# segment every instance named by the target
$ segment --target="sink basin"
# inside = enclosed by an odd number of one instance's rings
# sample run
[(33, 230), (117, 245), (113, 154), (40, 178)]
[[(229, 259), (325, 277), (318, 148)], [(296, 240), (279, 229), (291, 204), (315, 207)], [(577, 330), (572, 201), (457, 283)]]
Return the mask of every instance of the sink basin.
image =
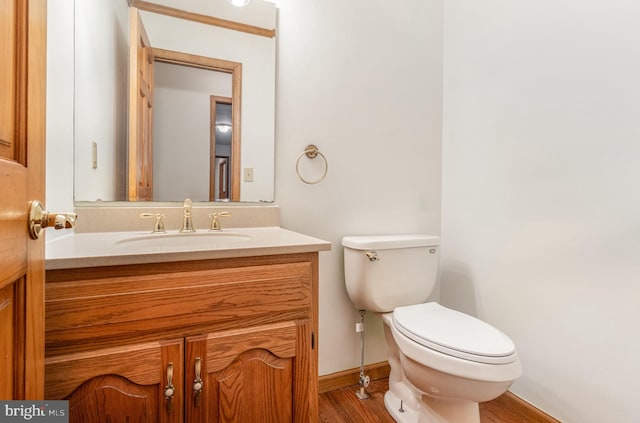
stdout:
[(212, 232), (170, 233), (151, 234), (137, 235), (122, 239), (115, 242), (116, 246), (124, 247), (143, 248), (146, 250), (157, 251), (188, 249), (213, 249), (224, 248), (238, 245), (238, 243), (243, 243), (251, 239), (250, 235), (234, 232), (228, 232), (222, 231), (218, 232), (210, 231)]

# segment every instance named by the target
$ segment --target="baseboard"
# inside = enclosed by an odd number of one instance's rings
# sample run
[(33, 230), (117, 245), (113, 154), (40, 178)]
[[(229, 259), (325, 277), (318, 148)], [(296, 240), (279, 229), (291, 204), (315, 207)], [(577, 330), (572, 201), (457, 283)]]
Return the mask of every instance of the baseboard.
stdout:
[(545, 423), (560, 423), (560, 421), (554, 418), (516, 395), (509, 391), (491, 402), (494, 403), (501, 408), (508, 410), (515, 415), (522, 419), (522, 421)]
[[(488, 405), (502, 409), (519, 418), (523, 421), (541, 423), (560, 423), (560, 421), (545, 413), (508, 390), (505, 394), (488, 403), (482, 403)], [(356, 385), (359, 383), (360, 368), (354, 368), (319, 377), (319, 393), (323, 393)], [(369, 376), (371, 380), (376, 380), (388, 377), (390, 370), (388, 362), (381, 362), (365, 366), (364, 371), (365, 375)]]
[[(319, 377), (319, 393), (321, 393), (344, 388), (358, 384), (359, 382), (360, 368), (354, 368)], [(390, 370), (388, 362), (381, 362), (368, 365), (364, 367), (364, 373), (372, 380), (376, 380), (388, 377)]]

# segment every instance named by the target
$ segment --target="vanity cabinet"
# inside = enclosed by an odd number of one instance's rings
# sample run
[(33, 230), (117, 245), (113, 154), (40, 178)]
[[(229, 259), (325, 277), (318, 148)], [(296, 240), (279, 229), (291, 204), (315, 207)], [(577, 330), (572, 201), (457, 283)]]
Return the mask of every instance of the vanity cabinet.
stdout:
[(317, 304), (318, 252), (280, 255), (46, 271), (46, 325), (45, 398), (69, 400), (71, 422), (129, 421), (134, 422), (317, 422)]

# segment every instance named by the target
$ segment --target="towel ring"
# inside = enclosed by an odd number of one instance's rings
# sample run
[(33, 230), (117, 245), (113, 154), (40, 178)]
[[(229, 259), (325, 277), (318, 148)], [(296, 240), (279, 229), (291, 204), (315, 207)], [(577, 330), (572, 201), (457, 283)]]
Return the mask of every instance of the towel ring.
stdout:
[[(309, 144), (305, 149), (302, 154), (298, 157), (296, 164), (296, 171), (298, 176), (304, 183), (309, 184), (316, 184), (322, 181), (326, 177), (328, 170), (328, 163), (326, 158), (318, 149), (314, 144)], [(316, 180), (312, 181), (307, 180), (301, 175), (300, 170), (300, 166), (301, 160), (305, 155), (309, 158), (312, 159), (316, 158), (319, 155), (323, 159), (324, 163), (324, 172), (322, 176)]]

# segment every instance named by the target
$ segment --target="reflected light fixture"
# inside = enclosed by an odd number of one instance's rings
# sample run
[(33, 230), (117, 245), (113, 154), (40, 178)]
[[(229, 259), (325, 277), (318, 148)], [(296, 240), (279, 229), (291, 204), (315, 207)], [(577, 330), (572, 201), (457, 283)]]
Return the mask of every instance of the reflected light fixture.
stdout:
[(229, 3), (235, 6), (241, 7), (249, 4), (250, 0), (228, 0)]
[(221, 133), (225, 134), (229, 132), (231, 129), (231, 125), (227, 123), (217, 123), (216, 125), (216, 129)]

